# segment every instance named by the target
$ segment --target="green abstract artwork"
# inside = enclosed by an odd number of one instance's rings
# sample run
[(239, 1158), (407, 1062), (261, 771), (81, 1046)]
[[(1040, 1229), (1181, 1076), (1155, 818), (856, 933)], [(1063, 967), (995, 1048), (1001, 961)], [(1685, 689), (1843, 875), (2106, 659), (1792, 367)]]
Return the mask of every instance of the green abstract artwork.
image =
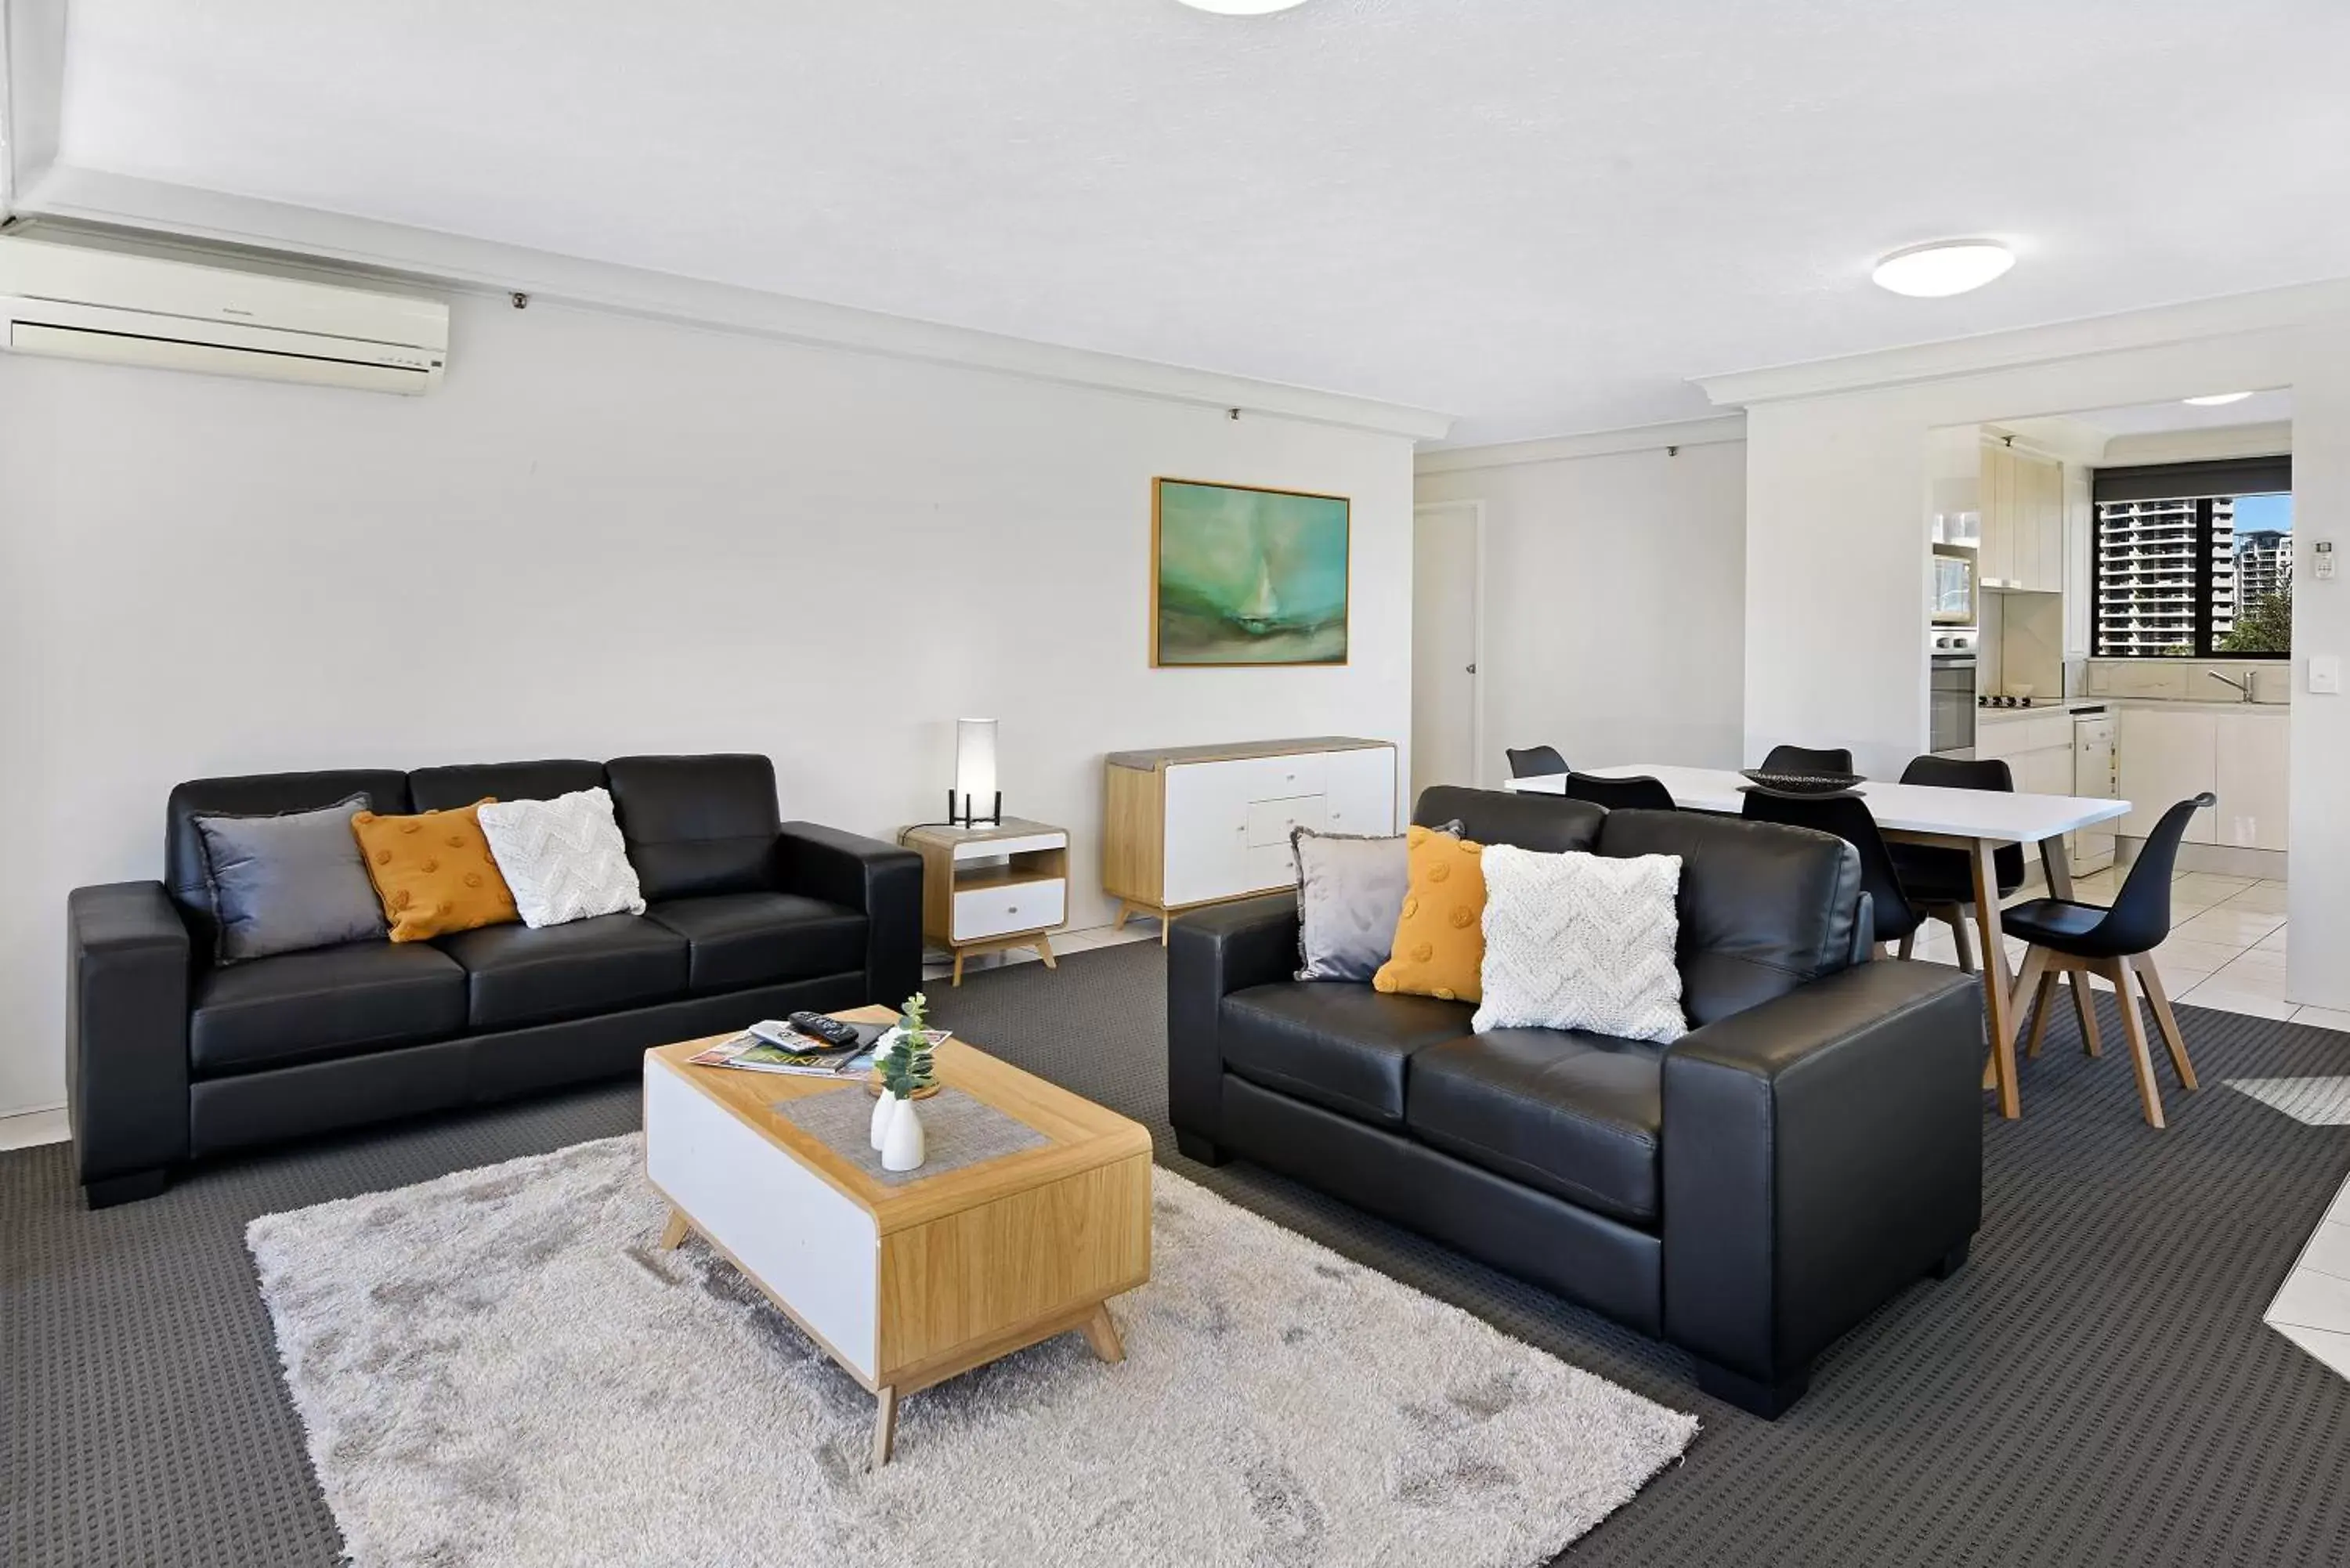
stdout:
[(1349, 502), (1339, 497), (1159, 478), (1154, 498), (1153, 663), (1161, 666), (1345, 664), (1348, 656)]

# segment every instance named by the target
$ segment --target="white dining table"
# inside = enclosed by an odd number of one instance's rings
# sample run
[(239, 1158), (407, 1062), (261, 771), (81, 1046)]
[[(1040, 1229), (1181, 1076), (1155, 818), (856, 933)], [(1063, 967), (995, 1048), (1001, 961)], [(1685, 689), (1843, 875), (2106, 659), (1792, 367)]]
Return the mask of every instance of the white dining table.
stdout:
[[(1991, 1050), (1985, 1086), (1997, 1088), (2002, 1116), (2021, 1115), (2014, 1051), (2024, 998), (2013, 993), (2001, 926), (1994, 851), (2008, 843), (2038, 846), (2051, 895), (2068, 899), (2074, 892), (2064, 836), (2072, 832), (2121, 817), (2132, 810), (2129, 802), (2106, 798), (2064, 796), (1871, 782), (1856, 786), (1887, 840), (1958, 849), (1969, 854), (1982, 957), (1981, 966)], [(1638, 763), (1578, 771), (1606, 778), (1652, 776), (1663, 785), (1679, 809), (1740, 815), (1749, 781), (1733, 770)], [(1566, 774), (1511, 779), (1508, 788), (1523, 793), (1565, 794)]]

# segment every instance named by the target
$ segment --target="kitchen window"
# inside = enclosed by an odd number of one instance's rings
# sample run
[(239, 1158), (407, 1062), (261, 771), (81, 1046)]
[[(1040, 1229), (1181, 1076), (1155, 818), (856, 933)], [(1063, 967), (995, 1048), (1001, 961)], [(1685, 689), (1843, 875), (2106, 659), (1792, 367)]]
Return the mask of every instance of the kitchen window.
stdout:
[(2093, 654), (2102, 658), (2283, 658), (2289, 656), (2293, 574), (2293, 503), (2289, 456), (2097, 470), (2094, 479), (2095, 530), (2092, 552)]

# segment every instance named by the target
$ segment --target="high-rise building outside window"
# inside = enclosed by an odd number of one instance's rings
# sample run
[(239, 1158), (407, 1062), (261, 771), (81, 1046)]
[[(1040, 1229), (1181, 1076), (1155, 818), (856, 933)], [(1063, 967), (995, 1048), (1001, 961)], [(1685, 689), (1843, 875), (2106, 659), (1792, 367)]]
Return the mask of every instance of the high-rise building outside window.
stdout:
[(2101, 470), (2095, 475), (2093, 566), (2092, 652), (2099, 658), (2284, 657), (2289, 655), (2293, 576), (2293, 511), (2289, 457)]

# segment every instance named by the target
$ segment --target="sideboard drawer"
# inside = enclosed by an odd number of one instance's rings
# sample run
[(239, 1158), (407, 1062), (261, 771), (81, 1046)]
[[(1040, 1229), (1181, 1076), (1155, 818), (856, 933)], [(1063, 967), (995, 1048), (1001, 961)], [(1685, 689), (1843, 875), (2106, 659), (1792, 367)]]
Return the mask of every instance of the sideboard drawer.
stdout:
[(1249, 808), (1248, 843), (1252, 848), (1288, 846), (1293, 830), (1300, 826), (1318, 832), (1325, 826), (1325, 797), (1316, 794), (1252, 802)]
[(1066, 917), (1066, 881), (1056, 878), (960, 890), (954, 895), (952, 939), (958, 941), (977, 940), (1008, 933), (1038, 930), (1059, 926)]

